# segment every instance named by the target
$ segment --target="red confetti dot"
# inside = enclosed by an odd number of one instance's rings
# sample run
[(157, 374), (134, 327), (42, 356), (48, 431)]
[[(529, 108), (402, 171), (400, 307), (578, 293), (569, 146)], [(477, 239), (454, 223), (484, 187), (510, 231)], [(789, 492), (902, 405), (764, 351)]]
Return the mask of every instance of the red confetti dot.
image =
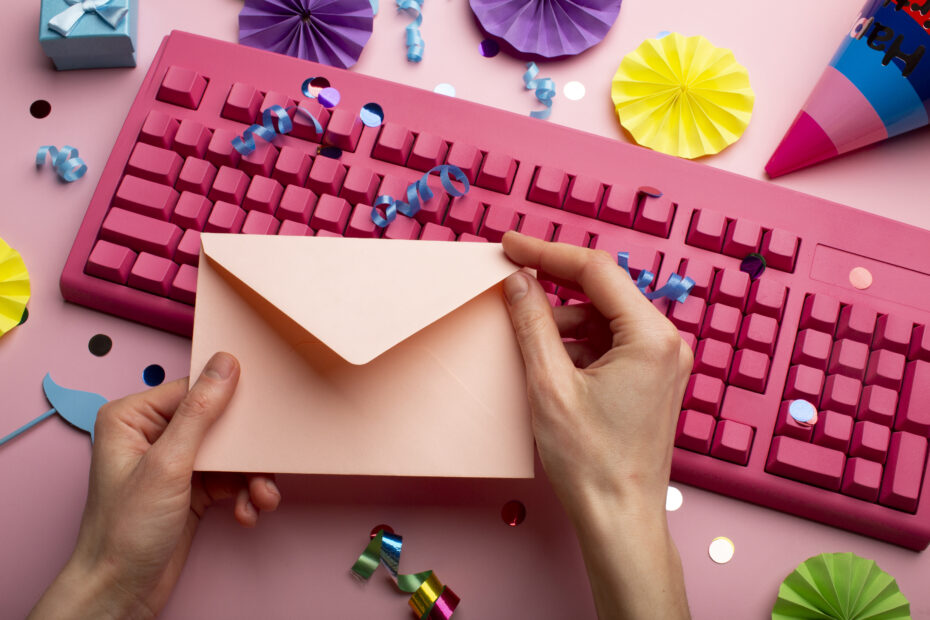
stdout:
[(504, 505), (501, 511), (501, 516), (504, 522), (511, 527), (515, 527), (521, 524), (526, 519), (526, 509), (523, 503), (517, 500), (511, 500)]
[(393, 534), (394, 530), (388, 525), (384, 524), (380, 524), (375, 526), (370, 533), (370, 538), (374, 538), (378, 533), (378, 532), (382, 530), (388, 534)]

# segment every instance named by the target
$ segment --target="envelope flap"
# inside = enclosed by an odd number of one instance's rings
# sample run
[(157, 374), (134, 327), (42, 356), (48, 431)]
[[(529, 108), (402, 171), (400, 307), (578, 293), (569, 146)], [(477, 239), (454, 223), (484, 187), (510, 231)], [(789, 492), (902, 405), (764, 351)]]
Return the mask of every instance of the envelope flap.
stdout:
[(506, 258), (500, 244), (343, 238), (208, 234), (201, 234), (203, 253), (215, 263), (288, 316), (346, 360), (354, 364), (365, 363), (472, 299), (520, 268)]

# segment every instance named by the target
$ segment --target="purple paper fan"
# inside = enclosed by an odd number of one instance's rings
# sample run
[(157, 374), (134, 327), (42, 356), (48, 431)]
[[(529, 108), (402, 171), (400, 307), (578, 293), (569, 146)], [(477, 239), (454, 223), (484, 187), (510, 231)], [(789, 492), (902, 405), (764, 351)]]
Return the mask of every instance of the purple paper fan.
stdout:
[(484, 29), (491, 35), (501, 38), (518, 51), (548, 58), (578, 54), (599, 42), (604, 38), (616, 19), (620, 9), (621, 0), (470, 0), (471, 8)]
[(239, 42), (242, 44), (336, 67), (347, 68), (355, 64), (363, 48), (371, 36), (373, 24), (373, 12), (370, 0), (245, 0), (245, 4), (239, 15)]

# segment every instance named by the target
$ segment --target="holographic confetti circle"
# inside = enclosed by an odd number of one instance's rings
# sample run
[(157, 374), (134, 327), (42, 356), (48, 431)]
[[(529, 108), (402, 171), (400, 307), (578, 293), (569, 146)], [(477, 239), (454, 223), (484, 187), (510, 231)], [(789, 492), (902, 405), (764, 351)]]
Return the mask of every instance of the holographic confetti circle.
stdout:
[(384, 117), (384, 112), (381, 106), (376, 103), (372, 102), (364, 105), (360, 111), (359, 115), (361, 120), (366, 126), (373, 127), (378, 127), (383, 123)]
[(100, 357), (107, 355), (112, 350), (112, 341), (110, 337), (104, 334), (96, 334), (88, 341), (88, 348), (91, 354), (95, 356)]
[(165, 378), (165, 370), (159, 364), (151, 364), (144, 369), (143, 374), (143, 379), (146, 385), (153, 387), (162, 384)]
[(317, 98), (319, 94), (322, 90), (331, 86), (331, 85), (327, 78), (320, 76), (308, 78), (304, 81), (301, 88), (302, 92), (306, 97), (313, 98)]
[(740, 270), (748, 274), (751, 280), (755, 280), (763, 274), (767, 266), (765, 259), (761, 254), (755, 253), (750, 253), (741, 261)]
[(856, 289), (863, 290), (869, 288), (873, 282), (873, 276), (869, 270), (863, 267), (854, 267), (849, 274), (849, 281)]
[(372, 528), (370, 532), (370, 538), (374, 538), (378, 533), (379, 531), (383, 531), (387, 534), (393, 534), (394, 532), (393, 528), (386, 524), (379, 524)]
[(491, 39), (485, 39), (480, 42), (479, 47), (482, 56), (487, 57), (493, 57), (497, 55), (500, 50), (499, 44), (495, 40)]
[(682, 506), (683, 498), (681, 491), (677, 488), (670, 485), (667, 490), (666, 507), (666, 511), (677, 511)]
[(324, 108), (332, 108), (339, 104), (341, 99), (341, 95), (339, 91), (332, 87), (327, 87), (320, 91), (316, 98)]
[(638, 193), (654, 198), (658, 198), (662, 197), (663, 193), (662, 191), (654, 187), (650, 186), (640, 186), (638, 189)]
[(728, 537), (717, 537), (710, 543), (708, 551), (711, 559), (716, 563), (721, 564), (728, 563), (732, 559), (735, 552), (735, 545)]
[(563, 88), (563, 94), (567, 99), (575, 101), (580, 100), (585, 96), (586, 92), (585, 86), (581, 82), (575, 81), (570, 81), (565, 84)]
[(504, 522), (511, 527), (515, 527), (521, 524), (526, 519), (526, 509), (523, 503), (517, 500), (511, 500), (504, 505), (501, 511), (501, 516)]
[(48, 101), (40, 99), (33, 102), (30, 106), (30, 113), (34, 118), (41, 119), (49, 116), (51, 109), (51, 105)]
[(796, 399), (790, 403), (788, 412), (793, 419), (800, 424), (810, 424), (817, 418), (817, 411), (813, 404), (806, 400), (802, 399)]
[(434, 88), (434, 92), (452, 97), (456, 97), (456, 92), (455, 88), (451, 84), (445, 83), (440, 83)]

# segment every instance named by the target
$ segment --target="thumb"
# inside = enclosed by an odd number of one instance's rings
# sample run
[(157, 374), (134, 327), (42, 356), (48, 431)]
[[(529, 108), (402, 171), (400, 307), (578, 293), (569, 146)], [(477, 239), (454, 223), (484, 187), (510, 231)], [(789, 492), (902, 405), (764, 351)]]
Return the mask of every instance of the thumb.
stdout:
[(187, 471), (192, 471), (197, 452), (208, 430), (223, 412), (232, 398), (238, 381), (240, 369), (238, 361), (231, 354), (219, 352), (211, 357), (200, 376), (177, 408), (164, 432), (152, 448), (161, 452), (164, 458)]
[(574, 366), (565, 348), (553, 317), (551, 307), (543, 289), (537, 280), (523, 271), (519, 271), (508, 277), (504, 282), (503, 289), (518, 343), (522, 353), (529, 381), (542, 380), (573, 370)]

